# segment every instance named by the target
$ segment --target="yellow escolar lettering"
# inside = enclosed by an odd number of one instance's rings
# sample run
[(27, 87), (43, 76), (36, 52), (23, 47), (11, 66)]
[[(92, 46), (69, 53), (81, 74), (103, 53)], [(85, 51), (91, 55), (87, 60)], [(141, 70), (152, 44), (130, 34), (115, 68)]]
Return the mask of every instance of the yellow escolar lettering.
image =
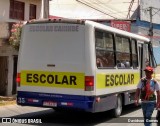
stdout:
[(26, 82), (31, 83), (46, 83), (51, 84), (55, 84), (59, 85), (57, 84), (63, 85), (61, 84), (72, 85), (77, 85), (76, 80), (77, 82), (77, 80), (76, 76), (70, 76), (64, 75), (61, 77), (57, 76), (59, 75), (48, 74), (50, 75), (40, 74), (35, 74), (27, 73), (26, 76)]
[(134, 74), (118, 74), (120, 75), (116, 74), (118, 75), (110, 74), (112, 75), (106, 75), (106, 82), (105, 80), (106, 84), (106, 87), (114, 86), (125, 85), (130, 84), (134, 84)]

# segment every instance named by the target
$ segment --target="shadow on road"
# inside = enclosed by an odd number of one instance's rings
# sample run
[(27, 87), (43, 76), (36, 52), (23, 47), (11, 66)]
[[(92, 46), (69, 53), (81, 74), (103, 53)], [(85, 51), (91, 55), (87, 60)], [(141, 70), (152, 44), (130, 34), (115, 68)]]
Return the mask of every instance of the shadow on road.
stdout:
[[(68, 126), (66, 125), (73, 126), (92, 126), (100, 123), (104, 123), (107, 122), (112, 123), (116, 121), (118, 119), (111, 116), (111, 111), (97, 113), (93, 113), (77, 112), (70, 112), (72, 111), (64, 112), (57, 112), (52, 109), (47, 109), (47, 110), (31, 113), (22, 114), (17, 116), (13, 116), (10, 118), (23, 119), (40, 119), (42, 120), (42, 124), (28, 124), (31, 125), (36, 125), (40, 126), (44, 125), (46, 126), (50, 125), (61, 126)], [(123, 111), (122, 115), (125, 115), (136, 110), (140, 109), (140, 107), (136, 107), (133, 105), (127, 105)], [(120, 116), (119, 120), (121, 118)], [(33, 108), (34, 110), (34, 107)]]

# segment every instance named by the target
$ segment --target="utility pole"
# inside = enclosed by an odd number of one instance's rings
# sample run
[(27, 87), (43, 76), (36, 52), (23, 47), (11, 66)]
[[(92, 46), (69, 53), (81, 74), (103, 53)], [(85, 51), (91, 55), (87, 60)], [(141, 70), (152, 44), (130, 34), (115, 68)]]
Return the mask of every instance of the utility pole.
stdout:
[[(152, 49), (153, 41), (153, 24), (152, 20), (154, 15), (157, 14), (160, 10), (160, 9), (152, 7), (148, 7), (150, 8), (146, 11), (149, 11), (150, 19), (150, 20), (149, 34), (148, 34), (150, 37), (150, 49), (149, 47), (151, 54), (151, 55), (152, 56), (148, 57), (152, 59), (152, 64), (154, 67), (157, 66), (157, 65), (155, 61), (155, 59), (153, 55), (153, 47)], [(154, 13), (156, 14), (153, 14), (153, 9), (156, 9), (158, 11)]]
[(152, 13), (153, 7), (149, 7), (149, 11), (148, 9), (150, 16), (150, 21), (149, 34), (151, 41), (152, 43), (153, 31), (153, 25), (152, 20), (153, 14)]
[[(152, 20), (153, 14), (152, 15), (153, 7), (149, 7), (149, 11), (148, 9), (150, 17), (150, 21), (149, 34), (148, 34), (150, 37), (150, 44), (149, 48), (151, 55), (150, 54), (149, 59), (151, 59), (152, 63), (151, 61), (152, 66), (156, 67), (155, 66), (155, 61), (154, 63), (155, 60), (153, 54), (154, 56), (153, 51), (153, 47), (152, 49), (153, 42), (152, 38), (153, 40), (153, 24)], [(154, 60), (154, 61), (153, 62), (153, 60)]]
[[(146, 10), (149, 11), (150, 19), (150, 23), (149, 32), (148, 36), (149, 34), (150, 38), (153, 38), (153, 24), (152, 20), (154, 15), (158, 13), (160, 10), (159, 8), (152, 7), (148, 7), (150, 8)], [(153, 9), (156, 10), (157, 10), (153, 15)]]

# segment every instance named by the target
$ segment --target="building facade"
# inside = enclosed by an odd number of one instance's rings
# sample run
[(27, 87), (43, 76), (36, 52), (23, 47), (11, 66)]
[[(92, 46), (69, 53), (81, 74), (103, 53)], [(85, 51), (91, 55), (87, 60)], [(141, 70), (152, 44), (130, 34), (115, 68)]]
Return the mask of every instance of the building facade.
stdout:
[(10, 31), (12, 27), (13, 24), (20, 21), (27, 21), (27, 20), (43, 18), (42, 11), (43, 13), (43, 6), (42, 8), (43, 0), (1, 0), (0, 3), (0, 88), (0, 95), (9, 96), (15, 94), (16, 94), (16, 76), (17, 68), (18, 52), (12, 47), (9, 44)]

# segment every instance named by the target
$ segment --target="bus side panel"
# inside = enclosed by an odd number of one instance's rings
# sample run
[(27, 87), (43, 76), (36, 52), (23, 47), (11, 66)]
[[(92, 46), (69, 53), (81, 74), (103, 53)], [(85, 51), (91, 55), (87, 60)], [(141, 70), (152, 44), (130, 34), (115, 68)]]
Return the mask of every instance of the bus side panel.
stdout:
[(124, 105), (126, 105), (134, 103), (134, 99), (136, 91), (136, 89), (132, 90), (131, 90), (124, 93)]
[(101, 96), (100, 97), (100, 102), (95, 102), (94, 107), (94, 112), (101, 112), (109, 110), (114, 109), (116, 105), (117, 97), (116, 95), (112, 94), (113, 95)]
[(100, 97), (100, 101), (99, 102), (95, 102), (94, 107), (94, 112), (101, 112), (113, 109), (116, 107), (117, 99), (117, 95), (120, 94), (121, 94), (122, 98), (122, 104), (124, 105), (128, 105), (134, 103), (134, 100), (135, 90), (131, 90), (131, 91), (122, 92), (118, 92), (115, 94), (111, 94), (103, 96), (98, 96)]
[(97, 69), (96, 78), (96, 95), (104, 95), (116, 93), (123, 93), (123, 92), (135, 90), (137, 85), (139, 81), (140, 75), (139, 70), (126, 69), (122, 70), (118, 69), (113, 69), (103, 70)]
[(100, 69), (97, 69), (96, 72), (96, 97), (100, 98), (98, 102), (95, 102), (94, 109), (95, 112), (111, 110), (116, 108), (117, 101), (117, 97), (119, 94), (122, 98), (122, 103), (123, 105), (127, 105), (133, 103), (133, 98), (137, 84), (139, 81), (140, 74), (139, 74), (138, 70), (128, 70), (108, 69), (104, 70)]

